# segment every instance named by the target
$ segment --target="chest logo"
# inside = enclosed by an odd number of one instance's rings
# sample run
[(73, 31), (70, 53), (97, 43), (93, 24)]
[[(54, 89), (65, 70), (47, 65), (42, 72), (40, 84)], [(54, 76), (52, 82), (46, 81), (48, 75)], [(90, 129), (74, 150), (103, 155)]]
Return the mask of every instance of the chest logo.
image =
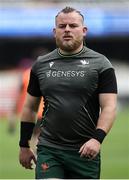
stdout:
[(53, 66), (54, 62), (50, 62), (49, 64), (50, 68)]
[(83, 64), (81, 65), (88, 65), (89, 63), (90, 62), (85, 60), (81, 60), (79, 61)]
[(82, 64), (77, 66), (84, 68), (89, 65), (89, 61), (85, 60), (80, 60), (81, 63)]

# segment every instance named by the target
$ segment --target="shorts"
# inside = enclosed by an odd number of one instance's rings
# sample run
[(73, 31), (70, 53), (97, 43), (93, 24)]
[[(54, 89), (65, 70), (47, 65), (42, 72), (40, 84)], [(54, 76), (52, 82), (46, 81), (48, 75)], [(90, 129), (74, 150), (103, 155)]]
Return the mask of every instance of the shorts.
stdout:
[(91, 160), (85, 157), (80, 157), (80, 153), (78, 153), (78, 150), (64, 150), (51, 147), (43, 146), (39, 145), (37, 151), (37, 155), (36, 174), (36, 179), (58, 178), (61, 179), (99, 179), (100, 177), (100, 154), (96, 156), (96, 158)]

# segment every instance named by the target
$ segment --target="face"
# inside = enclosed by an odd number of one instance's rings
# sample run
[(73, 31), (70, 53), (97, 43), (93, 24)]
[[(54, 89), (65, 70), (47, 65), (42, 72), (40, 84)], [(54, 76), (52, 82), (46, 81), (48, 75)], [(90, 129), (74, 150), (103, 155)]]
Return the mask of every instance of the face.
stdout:
[(75, 52), (82, 49), (83, 45), (83, 39), (86, 34), (87, 30), (87, 28), (83, 26), (83, 20), (81, 16), (76, 12), (72, 12), (70, 13), (60, 13), (57, 18), (56, 21), (56, 28), (54, 28), (54, 34), (56, 41), (57, 46), (64, 52)]

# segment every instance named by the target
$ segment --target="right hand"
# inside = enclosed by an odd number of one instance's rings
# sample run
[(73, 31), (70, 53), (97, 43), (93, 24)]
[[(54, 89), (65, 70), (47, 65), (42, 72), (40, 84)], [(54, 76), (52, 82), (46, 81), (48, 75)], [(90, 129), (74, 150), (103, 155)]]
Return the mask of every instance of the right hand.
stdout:
[(19, 157), (19, 161), (21, 165), (27, 169), (33, 169), (32, 166), (33, 165), (32, 161), (33, 159), (33, 161), (36, 165), (36, 158), (33, 152), (30, 148), (22, 147), (20, 148)]

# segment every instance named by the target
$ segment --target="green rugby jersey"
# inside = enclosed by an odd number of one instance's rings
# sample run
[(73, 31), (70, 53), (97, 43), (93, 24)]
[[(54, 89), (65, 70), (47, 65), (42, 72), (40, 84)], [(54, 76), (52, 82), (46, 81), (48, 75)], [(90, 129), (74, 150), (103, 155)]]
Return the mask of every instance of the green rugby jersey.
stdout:
[(116, 80), (113, 68), (111, 64), (107, 58), (103, 55), (96, 52), (84, 46), (82, 50), (78, 53), (70, 56), (64, 56), (60, 54), (58, 49), (56, 49), (50, 53), (44, 56), (40, 56), (34, 64), (31, 71), (29, 84), (28, 87), (28, 92), (33, 96), (43, 96), (45, 101), (45, 109), (43, 114), (42, 123), (42, 131), (39, 138), (39, 145), (43, 145), (61, 148), (65, 149), (80, 148), (81, 145), (92, 137), (95, 131), (100, 110), (99, 101), (98, 97), (99, 93), (117, 93)]

